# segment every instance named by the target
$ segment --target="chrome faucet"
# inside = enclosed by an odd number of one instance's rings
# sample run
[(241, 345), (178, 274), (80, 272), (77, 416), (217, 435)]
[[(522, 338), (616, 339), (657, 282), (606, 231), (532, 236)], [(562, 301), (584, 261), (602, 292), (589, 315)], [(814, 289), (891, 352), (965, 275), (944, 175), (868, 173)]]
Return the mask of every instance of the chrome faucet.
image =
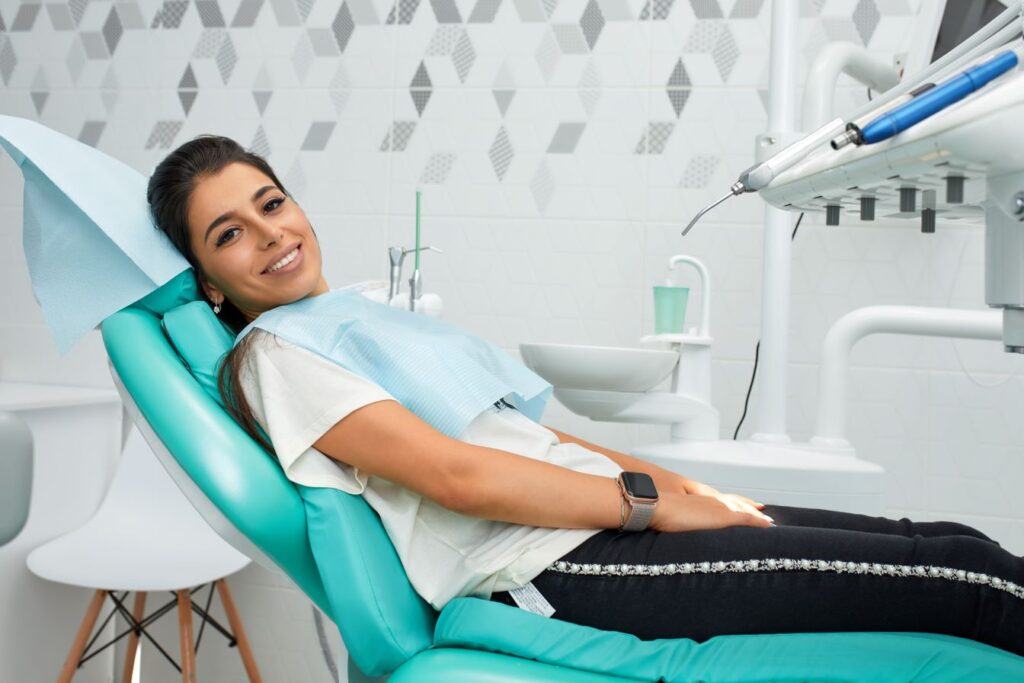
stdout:
[[(415, 248), (405, 248), (398, 246), (388, 248), (388, 253), (390, 265), (389, 277), (388, 305), (399, 294), (402, 268), (403, 262), (406, 255), (417, 251)], [(409, 280), (410, 290), (409, 306), (411, 311), (415, 311), (415, 302), (420, 298), (422, 291), (420, 273), (417, 268)], [(441, 249), (430, 246), (421, 246), (419, 251), (431, 250), (440, 253), (444, 253)]]

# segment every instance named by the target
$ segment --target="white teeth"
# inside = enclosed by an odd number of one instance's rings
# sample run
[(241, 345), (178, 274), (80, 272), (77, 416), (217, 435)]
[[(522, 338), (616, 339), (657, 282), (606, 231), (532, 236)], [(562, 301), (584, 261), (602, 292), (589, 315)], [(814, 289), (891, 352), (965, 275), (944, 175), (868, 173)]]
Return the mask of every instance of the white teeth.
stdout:
[(266, 272), (273, 272), (291, 263), (297, 256), (298, 248), (296, 247), (286, 256), (271, 266), (267, 268)]

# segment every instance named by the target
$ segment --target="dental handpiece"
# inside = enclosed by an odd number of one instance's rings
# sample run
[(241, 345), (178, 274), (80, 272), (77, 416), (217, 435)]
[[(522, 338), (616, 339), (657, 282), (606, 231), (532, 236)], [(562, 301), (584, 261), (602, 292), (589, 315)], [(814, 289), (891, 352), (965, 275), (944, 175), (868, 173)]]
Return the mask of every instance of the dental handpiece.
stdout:
[(863, 145), (862, 129), (867, 125), (883, 114), (893, 110), (912, 99), (936, 87), (934, 83), (926, 83), (897, 98), (878, 107), (853, 121), (847, 122), (845, 132), (829, 141), (833, 150), (838, 150), (850, 144)]
[(684, 237), (703, 215), (733, 196), (737, 196), (746, 192), (758, 191), (770, 184), (775, 177), (801, 160), (809, 153), (843, 130), (844, 124), (841, 118), (836, 118), (798, 141), (783, 149), (766, 160), (750, 167), (742, 172), (735, 183), (730, 187), (728, 193), (699, 211), (681, 233)]
[(864, 126), (860, 133), (860, 144), (872, 144), (886, 140), (941, 111), (976, 91), (994, 79), (1017, 66), (1019, 60), (1015, 51), (1009, 50), (942, 83), (924, 93), (881, 115)]

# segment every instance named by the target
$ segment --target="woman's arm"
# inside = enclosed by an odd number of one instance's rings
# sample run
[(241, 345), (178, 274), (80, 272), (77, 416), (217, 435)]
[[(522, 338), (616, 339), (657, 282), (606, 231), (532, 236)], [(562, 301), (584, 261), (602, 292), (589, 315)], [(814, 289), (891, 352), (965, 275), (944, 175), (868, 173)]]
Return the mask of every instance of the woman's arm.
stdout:
[[(615, 479), (582, 473), (501, 450), (472, 445), (444, 435), (394, 401), (378, 401), (350, 413), (313, 444), (317, 449), (330, 457), (360, 469), (365, 474), (384, 478), (457, 512), (486, 519), (551, 528), (619, 528), (622, 499)], [(658, 504), (652, 526), (662, 530), (681, 530), (739, 525), (766, 526), (768, 522), (751, 514), (734, 511), (715, 499), (666, 492)]]

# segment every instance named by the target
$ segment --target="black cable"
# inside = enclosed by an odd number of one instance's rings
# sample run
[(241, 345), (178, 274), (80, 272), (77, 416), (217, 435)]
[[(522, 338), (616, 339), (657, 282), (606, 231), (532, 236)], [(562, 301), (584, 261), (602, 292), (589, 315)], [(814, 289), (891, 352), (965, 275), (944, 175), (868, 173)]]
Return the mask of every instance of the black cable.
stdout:
[[(756, 377), (759, 358), (760, 338), (756, 345), (752, 374), (745, 400), (742, 414), (734, 431), (733, 440), (737, 440), (740, 429), (748, 412), (749, 402)], [(802, 211), (795, 224), (791, 237), (791, 241), (795, 240), (796, 235), (804, 216)]]
[(873, 100), (872, 94), (872, 90), (869, 86), (867, 89), (867, 98), (869, 102)]

